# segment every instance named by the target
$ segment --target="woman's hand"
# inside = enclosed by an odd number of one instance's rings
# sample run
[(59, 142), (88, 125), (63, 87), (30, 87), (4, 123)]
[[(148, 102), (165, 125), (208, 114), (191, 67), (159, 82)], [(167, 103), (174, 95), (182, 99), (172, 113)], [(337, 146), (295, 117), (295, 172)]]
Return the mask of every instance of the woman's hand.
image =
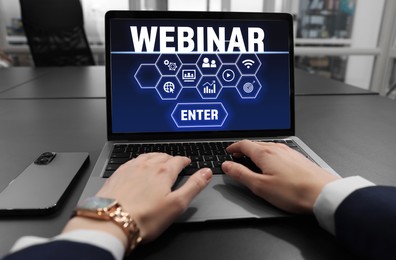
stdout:
[[(172, 224), (175, 219), (185, 211), (192, 200), (197, 195), (205, 188), (211, 179), (212, 175), (212, 171), (207, 168), (200, 170), (188, 178), (187, 182), (177, 189), (172, 191), (172, 187), (182, 169), (192, 162), (187, 157), (175, 156), (175, 157), (162, 153), (148, 153), (131, 160), (119, 167), (115, 173), (108, 179), (96, 195), (100, 197), (116, 199), (122, 206), (124, 210), (130, 214), (137, 224), (140, 230), (140, 234), (144, 242), (151, 241), (160, 235), (166, 228)], [(85, 228), (109, 232), (117, 237), (126, 245), (126, 238), (121, 229), (112, 223), (82, 218), (77, 217), (71, 220), (66, 227), (64, 232)]]
[(274, 143), (254, 142), (246, 140), (232, 144), (226, 150), (236, 156), (244, 155), (248, 157), (261, 169), (262, 173), (255, 173), (243, 165), (233, 162), (228, 161), (222, 164), (222, 168), (225, 173), (248, 187), (252, 192), (278, 207), (284, 210), (295, 213), (312, 213), (313, 206), (318, 196), (323, 188), (326, 184), (339, 178), (339, 177), (331, 174), (308, 159), (300, 153), (290, 148), (283, 144)]

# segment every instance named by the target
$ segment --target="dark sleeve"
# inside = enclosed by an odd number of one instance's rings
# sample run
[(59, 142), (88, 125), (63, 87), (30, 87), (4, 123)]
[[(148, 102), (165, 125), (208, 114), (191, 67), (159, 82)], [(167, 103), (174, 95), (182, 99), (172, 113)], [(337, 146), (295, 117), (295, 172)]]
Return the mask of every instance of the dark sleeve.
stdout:
[(4, 260), (29, 259), (34, 259), (47, 260), (51, 259), (62, 260), (67, 260), (74, 259), (72, 260), (84, 259), (107, 260), (115, 260), (112, 254), (104, 249), (87, 244), (62, 240), (60, 240), (29, 247), (8, 255), (3, 258)]
[(344, 246), (350, 250), (361, 259), (396, 259), (396, 187), (378, 186), (374, 186), (356, 190), (352, 193), (340, 204), (335, 213), (335, 233), (337, 238)]

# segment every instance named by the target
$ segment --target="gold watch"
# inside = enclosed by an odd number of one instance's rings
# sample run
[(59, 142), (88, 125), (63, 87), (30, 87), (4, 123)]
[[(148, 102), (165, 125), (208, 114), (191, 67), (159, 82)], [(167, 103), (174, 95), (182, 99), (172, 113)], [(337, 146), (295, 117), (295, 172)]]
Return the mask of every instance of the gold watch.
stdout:
[(140, 231), (135, 221), (131, 217), (129, 213), (125, 212), (120, 204), (114, 199), (108, 198), (96, 197), (90, 197), (86, 199), (82, 202), (77, 205), (74, 216), (84, 217), (94, 219), (106, 221), (111, 221), (121, 228), (126, 235), (128, 239), (128, 243), (126, 249), (127, 254), (134, 249), (142, 240), (140, 235)]

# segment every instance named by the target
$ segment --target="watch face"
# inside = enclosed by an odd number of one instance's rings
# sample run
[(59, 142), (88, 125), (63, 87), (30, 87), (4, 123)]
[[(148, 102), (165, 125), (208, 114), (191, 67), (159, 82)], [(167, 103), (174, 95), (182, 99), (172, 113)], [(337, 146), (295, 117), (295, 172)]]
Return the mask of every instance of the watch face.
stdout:
[(108, 208), (112, 206), (115, 202), (115, 199), (96, 197), (90, 197), (86, 199), (85, 199), (79, 207), (80, 208), (96, 210), (99, 208)]

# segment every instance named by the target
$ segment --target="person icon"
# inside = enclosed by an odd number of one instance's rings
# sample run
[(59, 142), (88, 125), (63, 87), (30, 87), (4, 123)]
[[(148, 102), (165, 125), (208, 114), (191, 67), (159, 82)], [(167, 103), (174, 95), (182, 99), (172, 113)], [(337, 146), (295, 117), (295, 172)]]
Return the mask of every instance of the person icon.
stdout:
[(203, 59), (202, 68), (210, 68), (211, 66), (209, 63), (209, 58), (206, 57)]
[(211, 67), (212, 68), (216, 68), (217, 67), (216, 62), (216, 60), (211, 60), (210, 68)]

